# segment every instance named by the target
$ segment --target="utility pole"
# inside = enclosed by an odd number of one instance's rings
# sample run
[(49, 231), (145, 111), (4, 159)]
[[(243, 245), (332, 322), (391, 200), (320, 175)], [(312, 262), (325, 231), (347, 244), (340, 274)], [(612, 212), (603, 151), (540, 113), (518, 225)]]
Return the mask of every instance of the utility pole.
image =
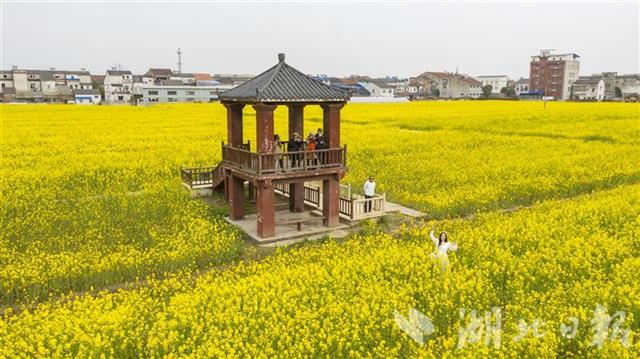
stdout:
[(177, 66), (178, 64), (178, 71), (176, 72), (181, 73), (182, 71), (182, 60), (181, 62), (182, 51), (180, 47), (179, 47), (177, 51), (178, 59)]

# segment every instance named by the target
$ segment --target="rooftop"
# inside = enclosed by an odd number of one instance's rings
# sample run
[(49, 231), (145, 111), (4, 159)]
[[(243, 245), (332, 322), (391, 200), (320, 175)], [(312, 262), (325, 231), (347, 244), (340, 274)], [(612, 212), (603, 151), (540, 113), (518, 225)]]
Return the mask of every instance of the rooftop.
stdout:
[(347, 101), (349, 97), (348, 93), (314, 79), (308, 76), (296, 69), (286, 63), (284, 54), (278, 54), (279, 62), (274, 66), (246, 82), (220, 95), (220, 101), (245, 102), (316, 102)]
[(132, 72), (128, 70), (107, 70), (107, 75), (113, 76), (128, 75), (132, 75)]
[(164, 77), (174, 75), (173, 71), (171, 69), (165, 68), (150, 68), (145, 75), (146, 76), (155, 77), (160, 76)]

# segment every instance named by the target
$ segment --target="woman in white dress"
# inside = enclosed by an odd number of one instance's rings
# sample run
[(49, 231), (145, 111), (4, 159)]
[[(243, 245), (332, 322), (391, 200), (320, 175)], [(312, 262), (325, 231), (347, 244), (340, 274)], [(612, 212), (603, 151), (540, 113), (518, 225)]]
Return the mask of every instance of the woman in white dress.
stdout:
[(443, 231), (437, 238), (434, 234), (434, 229), (432, 229), (429, 235), (435, 246), (435, 251), (431, 254), (432, 258), (437, 259), (440, 263), (442, 272), (445, 272), (449, 266), (448, 251), (457, 251), (458, 247), (455, 242), (449, 242), (447, 233)]

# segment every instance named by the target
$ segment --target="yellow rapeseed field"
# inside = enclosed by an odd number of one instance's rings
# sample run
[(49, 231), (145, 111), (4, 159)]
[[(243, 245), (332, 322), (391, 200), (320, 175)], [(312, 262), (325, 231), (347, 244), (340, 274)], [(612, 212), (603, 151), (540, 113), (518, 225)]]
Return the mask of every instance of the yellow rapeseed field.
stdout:
[[(488, 101), (484, 102), (439, 102), (381, 105), (346, 105), (342, 115), (342, 141), (348, 145), (348, 181), (357, 189), (370, 173), (390, 199), (428, 212), (430, 220), (409, 225), (392, 234), (372, 228), (344, 241), (327, 240), (281, 251), (261, 261), (236, 262), (218, 270), (214, 265), (231, 262), (241, 254), (240, 234), (221, 220), (224, 210), (190, 198), (180, 184), (178, 167), (215, 164), (220, 158), (220, 142), (225, 140), (225, 115), (219, 104), (158, 106), (152, 107), (2, 106), (2, 159), (0, 265), (0, 357), (347, 357), (591, 357), (632, 358), (640, 356), (640, 124), (640, 106), (633, 104), (582, 104)], [(434, 226), (448, 231), (461, 248), (451, 256), (451, 270), (443, 274), (430, 257), (433, 246), (426, 233)], [(314, 130), (321, 122), (321, 110), (311, 107), (306, 112), (306, 131)], [(253, 110), (245, 109), (245, 137), (254, 141)], [(138, 283), (137, 288), (81, 294), (91, 287), (111, 289), (126, 282)], [(286, 111), (278, 110), (275, 129), (286, 138)], [(423, 338), (402, 330), (398, 317), (407, 317)], [(431, 322), (431, 330), (411, 316), (416, 312)], [(498, 210), (527, 206), (510, 214)]]

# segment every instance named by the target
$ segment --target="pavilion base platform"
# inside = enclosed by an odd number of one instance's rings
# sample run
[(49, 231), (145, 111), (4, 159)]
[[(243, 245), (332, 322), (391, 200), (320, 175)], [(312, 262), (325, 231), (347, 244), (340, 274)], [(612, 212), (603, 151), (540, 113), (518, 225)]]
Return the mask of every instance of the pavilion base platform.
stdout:
[[(235, 220), (225, 217), (225, 220), (229, 223), (237, 226), (247, 234), (253, 241), (259, 245), (269, 245), (280, 244), (284, 245), (296, 243), (308, 239), (312, 240), (321, 238), (325, 236), (340, 237), (346, 236), (350, 227), (341, 223), (332, 227), (323, 226), (323, 222), (321, 218), (311, 220), (313, 216), (310, 212), (294, 213), (287, 210), (275, 211), (275, 220), (276, 224), (275, 231), (275, 236), (267, 238), (262, 238), (258, 236), (257, 229), (257, 214), (247, 214), (243, 219)], [(296, 223), (284, 224), (278, 224), (278, 222), (283, 222), (288, 223), (293, 220), (300, 219), (303, 215), (311, 219), (302, 223), (299, 231)]]

